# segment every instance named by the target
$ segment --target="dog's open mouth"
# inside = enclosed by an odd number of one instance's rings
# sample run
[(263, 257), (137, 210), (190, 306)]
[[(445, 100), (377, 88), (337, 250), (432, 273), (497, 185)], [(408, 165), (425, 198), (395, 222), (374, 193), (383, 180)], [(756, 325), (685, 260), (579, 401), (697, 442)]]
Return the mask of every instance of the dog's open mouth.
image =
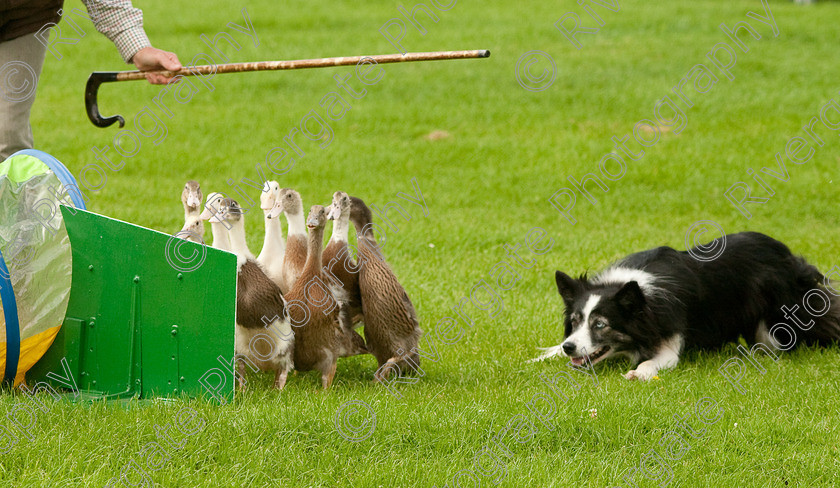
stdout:
[(610, 348), (609, 346), (604, 346), (593, 353), (585, 356), (578, 357), (574, 357), (570, 358), (572, 364), (576, 366), (580, 366), (584, 364), (586, 357), (591, 364), (595, 364), (605, 356), (609, 352)]

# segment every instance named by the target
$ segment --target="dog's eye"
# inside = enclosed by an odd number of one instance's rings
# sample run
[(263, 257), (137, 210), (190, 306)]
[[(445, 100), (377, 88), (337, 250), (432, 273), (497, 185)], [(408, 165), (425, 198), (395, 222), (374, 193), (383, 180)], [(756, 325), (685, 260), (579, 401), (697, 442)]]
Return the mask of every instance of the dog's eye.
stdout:
[(596, 320), (594, 327), (597, 329), (601, 329), (605, 327), (606, 325), (606, 323), (602, 320)]

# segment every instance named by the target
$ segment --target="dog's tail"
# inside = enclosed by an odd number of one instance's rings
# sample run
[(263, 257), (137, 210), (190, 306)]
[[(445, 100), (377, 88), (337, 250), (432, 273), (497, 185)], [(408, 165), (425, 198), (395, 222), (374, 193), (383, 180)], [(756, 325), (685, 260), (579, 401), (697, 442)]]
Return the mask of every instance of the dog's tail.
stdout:
[(827, 346), (834, 343), (840, 343), (840, 282), (830, 279), (831, 274), (840, 272), (832, 270), (827, 277), (813, 266), (807, 263), (803, 258), (799, 258), (802, 264), (799, 282), (802, 293), (801, 305), (805, 308), (801, 313), (802, 321), (806, 324), (813, 320), (813, 325), (805, 331), (801, 326), (796, 332), (801, 338), (796, 342), (812, 345)]
[(538, 348), (546, 352), (535, 358), (525, 361), (531, 363), (541, 361), (549, 358), (563, 355), (562, 349), (561, 345), (551, 346), (553, 347), (543, 348)]

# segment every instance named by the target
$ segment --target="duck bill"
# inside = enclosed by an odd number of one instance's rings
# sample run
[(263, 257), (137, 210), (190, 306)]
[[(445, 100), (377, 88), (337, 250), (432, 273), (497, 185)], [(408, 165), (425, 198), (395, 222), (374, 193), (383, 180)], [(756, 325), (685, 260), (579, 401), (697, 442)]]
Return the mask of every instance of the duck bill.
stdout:
[(200, 215), (199, 214), (199, 219), (204, 221), (208, 220), (217, 213), (210, 208), (206, 206)]
[(340, 211), (337, 206), (331, 204), (328, 208), (327, 219), (330, 220), (337, 220), (340, 216)]
[(280, 206), (275, 205), (266, 215), (266, 217), (270, 219), (276, 218), (281, 214), (282, 210)]

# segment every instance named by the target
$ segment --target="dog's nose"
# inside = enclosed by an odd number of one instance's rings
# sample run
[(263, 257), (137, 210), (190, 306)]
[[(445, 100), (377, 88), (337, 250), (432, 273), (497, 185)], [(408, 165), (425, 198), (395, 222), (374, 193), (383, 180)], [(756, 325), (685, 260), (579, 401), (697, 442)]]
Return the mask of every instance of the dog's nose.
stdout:
[(568, 355), (570, 355), (576, 350), (576, 346), (574, 343), (568, 342), (563, 342), (562, 347), (563, 351)]

